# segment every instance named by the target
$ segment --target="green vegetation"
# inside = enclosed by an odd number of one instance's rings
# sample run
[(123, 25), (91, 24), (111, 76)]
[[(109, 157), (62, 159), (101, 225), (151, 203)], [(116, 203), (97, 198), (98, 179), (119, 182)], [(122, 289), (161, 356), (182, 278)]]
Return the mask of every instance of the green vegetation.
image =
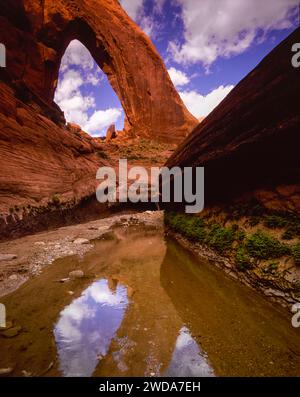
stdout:
[(241, 233), (231, 228), (227, 228), (215, 223), (210, 225), (205, 223), (203, 219), (198, 217), (170, 212), (165, 212), (165, 223), (171, 227), (175, 231), (180, 233), (190, 240), (201, 242), (214, 249), (219, 253), (224, 254), (228, 252), (232, 247), (233, 242), (235, 239), (235, 235)]
[(60, 199), (58, 195), (56, 194), (54, 194), (51, 199), (50, 202), (50, 204), (52, 204), (57, 207), (60, 205)]
[(288, 222), (289, 221), (285, 218), (279, 215), (273, 214), (274, 215), (269, 215), (265, 216), (264, 222), (264, 226), (265, 226), (269, 228), (282, 228), (286, 226)]
[(293, 256), (296, 264), (299, 265), (300, 265), (300, 241), (298, 241), (298, 243), (294, 246), (293, 251)]
[[(165, 211), (165, 223), (175, 231), (181, 234), (189, 240), (194, 242), (198, 242), (214, 250), (222, 255), (230, 256), (235, 261), (237, 268), (242, 271), (253, 268), (254, 264), (261, 260), (266, 261), (271, 260), (264, 268), (262, 272), (267, 273), (274, 274), (278, 268), (279, 262), (272, 261), (274, 259), (293, 255), (295, 262), (300, 265), (300, 242), (292, 248), (266, 232), (260, 231), (246, 235), (246, 232), (236, 224), (228, 227), (216, 222), (209, 222), (209, 220), (195, 216)], [(279, 217), (270, 216), (264, 220), (271, 227), (277, 227), (286, 223)]]
[(268, 274), (272, 274), (276, 273), (276, 270), (277, 272), (279, 266), (279, 262), (273, 262), (275, 261), (271, 262), (263, 269), (263, 273)]
[(246, 247), (248, 252), (253, 258), (260, 259), (270, 259), (279, 258), (286, 255), (290, 254), (290, 248), (284, 244), (283, 244), (278, 240), (260, 231), (253, 234), (247, 239), (246, 243)]
[(203, 219), (195, 217), (177, 213), (169, 212), (165, 212), (165, 223), (171, 227), (175, 231), (180, 233), (190, 240), (195, 241), (204, 242), (206, 238), (206, 234), (205, 225)]
[(229, 228), (223, 227), (218, 224), (212, 224), (209, 229), (205, 242), (206, 242), (208, 246), (214, 249), (219, 253), (222, 254), (226, 253), (231, 250), (233, 242), (235, 238), (235, 233), (232, 228)]
[(235, 262), (238, 269), (238, 270), (243, 271), (252, 268), (251, 259), (246, 250), (244, 246), (242, 246), (237, 249), (237, 250), (235, 258)]
[(281, 237), (285, 240), (291, 240), (295, 238), (300, 237), (300, 218), (295, 214), (289, 211), (279, 211), (267, 209), (256, 200), (253, 200), (246, 203), (241, 203), (233, 205), (228, 209), (228, 220), (241, 220), (244, 216), (248, 218), (247, 223), (248, 221), (249, 226), (254, 227), (259, 224), (263, 224), (266, 228), (273, 229), (280, 228), (285, 229)]

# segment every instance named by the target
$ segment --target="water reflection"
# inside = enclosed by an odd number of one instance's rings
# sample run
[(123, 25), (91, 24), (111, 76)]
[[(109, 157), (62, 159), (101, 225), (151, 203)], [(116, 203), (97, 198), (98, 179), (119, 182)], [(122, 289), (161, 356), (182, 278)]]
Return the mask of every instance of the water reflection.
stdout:
[(172, 358), (168, 368), (164, 374), (164, 376), (177, 377), (209, 377), (214, 376), (214, 373), (208, 362), (206, 355), (201, 351), (199, 346), (190, 334), (189, 330), (185, 326), (181, 328), (181, 329), (178, 337), (176, 343)]
[(107, 354), (111, 341), (121, 324), (128, 303), (127, 292), (126, 288), (120, 284), (112, 286), (107, 279), (103, 279), (92, 284), (82, 295), (63, 310), (60, 314), (59, 320), (55, 327), (54, 332), (60, 364), (60, 368), (64, 376), (91, 376), (98, 362)]

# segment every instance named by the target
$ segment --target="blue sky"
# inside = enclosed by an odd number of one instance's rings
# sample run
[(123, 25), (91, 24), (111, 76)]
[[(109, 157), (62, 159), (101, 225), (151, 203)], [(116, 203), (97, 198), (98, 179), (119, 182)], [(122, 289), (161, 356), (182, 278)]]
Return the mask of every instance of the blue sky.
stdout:
[[(121, 0), (120, 2), (127, 13), (143, 30), (151, 39), (162, 57), (172, 79), (188, 109), (198, 118), (206, 117), (242, 78), (246, 76), (272, 49), (295, 29), (298, 23), (299, 14), (298, 5), (300, 0)], [(95, 63), (86, 48), (79, 41), (72, 41), (69, 46), (62, 60), (58, 86), (55, 99), (64, 112), (67, 120), (78, 124), (87, 132), (94, 136), (104, 135), (110, 124), (115, 123), (118, 130), (123, 128), (124, 115), (120, 101), (112, 89), (106, 77)]]

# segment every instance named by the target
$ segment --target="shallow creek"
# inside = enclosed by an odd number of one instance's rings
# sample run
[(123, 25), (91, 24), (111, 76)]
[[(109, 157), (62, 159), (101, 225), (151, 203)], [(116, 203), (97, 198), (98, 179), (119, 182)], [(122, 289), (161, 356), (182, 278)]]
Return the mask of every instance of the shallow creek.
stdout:
[[(141, 224), (127, 227), (115, 227), (101, 239), (94, 241), (94, 248), (82, 258), (74, 256), (58, 260), (44, 269), (41, 275), (29, 280), (13, 293), (0, 299), (7, 307), (8, 320), (21, 327), (19, 334), (13, 337), (0, 337), (0, 368), (13, 368), (12, 376), (204, 376), (266, 376), (277, 375), (300, 376), (300, 330), (292, 327), (290, 314), (267, 301), (256, 292), (232, 279), (206, 261), (198, 259), (173, 240), (165, 237), (163, 227), (146, 226)], [(67, 280), (70, 271), (81, 269), (85, 276), (79, 279)]]

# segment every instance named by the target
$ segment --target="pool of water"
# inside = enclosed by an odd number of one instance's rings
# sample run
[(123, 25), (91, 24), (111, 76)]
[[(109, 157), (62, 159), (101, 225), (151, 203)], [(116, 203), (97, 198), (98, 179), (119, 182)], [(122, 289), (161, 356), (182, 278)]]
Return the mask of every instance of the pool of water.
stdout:
[[(115, 228), (109, 237), (95, 242), (95, 248), (83, 258), (71, 257), (59, 260), (45, 269), (40, 276), (30, 280), (16, 291), (3, 299), (11, 319), (22, 327), (22, 331), (15, 338), (1, 338), (0, 368), (15, 366), (14, 375), (20, 375), (24, 370), (34, 376), (258, 376), (300, 376), (300, 331), (291, 326), (291, 317), (288, 312), (275, 306), (251, 289), (230, 278), (205, 260), (199, 260), (173, 240), (165, 237), (163, 227), (136, 226)], [(87, 277), (62, 283), (58, 282), (74, 269), (82, 269)]]

